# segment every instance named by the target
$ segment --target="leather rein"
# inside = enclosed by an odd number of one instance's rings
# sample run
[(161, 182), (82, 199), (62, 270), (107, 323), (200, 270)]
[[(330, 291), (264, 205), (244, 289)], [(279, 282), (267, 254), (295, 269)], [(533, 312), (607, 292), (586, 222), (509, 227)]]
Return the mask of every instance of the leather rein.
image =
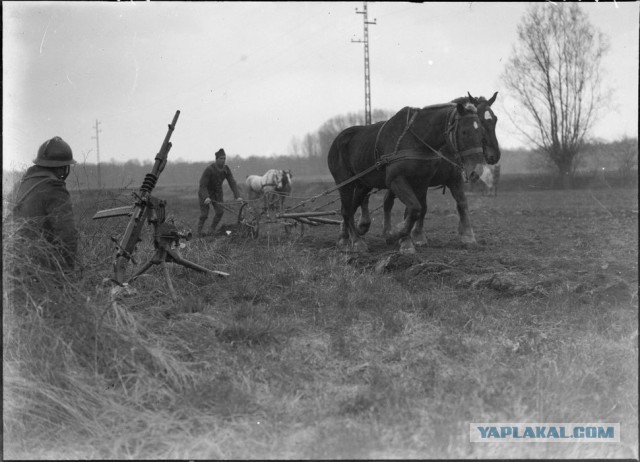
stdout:
[[(446, 139), (446, 148), (455, 155), (455, 161), (448, 158), (441, 151), (434, 148), (416, 134), (412, 126), (420, 110), (417, 110), (410, 115), (413, 109), (409, 108), (407, 115), (407, 119), (404, 130), (396, 142), (395, 148), (393, 152), (389, 154), (381, 155), (378, 159), (377, 152), (377, 148), (380, 135), (388, 120), (383, 124), (378, 131), (374, 148), (374, 152), (377, 159), (376, 166), (380, 168), (385, 165), (394, 162), (402, 160), (424, 160), (428, 161), (439, 158), (449, 163), (455, 167), (461, 170), (466, 181), (469, 179), (463, 161), (465, 157), (478, 154), (483, 153), (483, 147), (476, 147), (460, 151), (457, 145), (456, 135), (459, 125), (459, 121), (463, 118), (474, 118), (479, 120), (477, 114), (473, 114), (460, 116), (454, 106), (448, 116), (447, 127), (445, 131)], [(416, 153), (416, 149), (409, 149), (399, 150), (400, 143), (407, 133), (411, 133), (414, 137), (430, 150), (437, 157)]]
[[(447, 104), (443, 106), (454, 106), (448, 117), (448, 125), (445, 131), (446, 139), (446, 146), (458, 157), (459, 163), (457, 163), (448, 158), (438, 150), (434, 149), (414, 132), (411, 127), (419, 112), (417, 109), (411, 116), (412, 109), (410, 107), (407, 113), (407, 119), (404, 130), (396, 142), (395, 148), (393, 153), (382, 155), (378, 157), (377, 152), (378, 143), (381, 131), (386, 125), (389, 120), (385, 121), (378, 131), (374, 147), (374, 158), (376, 159), (375, 164), (360, 172), (323, 193), (327, 194), (337, 190), (350, 183), (368, 174), (374, 170), (378, 170), (391, 163), (403, 160), (415, 160), (430, 161), (439, 158), (443, 159), (462, 171), (465, 182), (469, 180), (462, 161), (465, 156), (473, 155), (483, 153), (483, 147), (473, 148), (460, 152), (458, 151), (455, 137), (458, 127), (459, 120), (466, 117), (475, 118), (479, 122), (478, 114), (460, 116), (454, 104)], [(399, 146), (401, 141), (404, 137), (409, 132), (434, 153), (437, 157), (423, 155), (425, 154), (416, 153), (416, 149), (407, 149), (399, 150)]]

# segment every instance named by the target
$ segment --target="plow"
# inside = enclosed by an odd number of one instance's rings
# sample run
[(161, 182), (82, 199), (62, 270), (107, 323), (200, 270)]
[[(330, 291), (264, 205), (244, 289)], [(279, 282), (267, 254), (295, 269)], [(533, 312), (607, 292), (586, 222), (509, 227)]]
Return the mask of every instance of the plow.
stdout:
[[(329, 191), (304, 201), (294, 206), (281, 210), (258, 208), (257, 204), (263, 200), (244, 201), (237, 212), (229, 206), (229, 203), (217, 203), (222, 207), (236, 215), (239, 235), (253, 239), (259, 236), (261, 226), (278, 225), (282, 226), (288, 235), (295, 228), (299, 227), (300, 235), (304, 234), (305, 226), (315, 227), (323, 225), (340, 225), (343, 221), (327, 217), (339, 216), (338, 210), (318, 210), (336, 201), (330, 202), (312, 210), (306, 211), (295, 211), (306, 204), (333, 191)], [(277, 195), (269, 192), (268, 194)]]

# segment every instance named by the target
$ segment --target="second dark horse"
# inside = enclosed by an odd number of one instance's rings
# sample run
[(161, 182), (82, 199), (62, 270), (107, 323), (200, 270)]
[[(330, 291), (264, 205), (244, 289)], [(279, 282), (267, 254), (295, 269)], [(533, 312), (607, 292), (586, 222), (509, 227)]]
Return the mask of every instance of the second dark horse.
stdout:
[[(362, 236), (368, 231), (371, 223), (366, 202), (367, 196), (372, 189), (390, 189), (403, 203), (407, 209), (404, 222), (398, 229), (387, 236), (387, 243), (400, 242), (400, 251), (404, 253), (416, 252), (410, 234), (415, 223), (426, 210), (426, 190), (439, 165), (443, 163), (453, 166), (454, 175), (448, 185), (452, 192), (462, 190), (461, 170), (478, 175), (485, 160), (483, 153), (482, 131), (476, 107), (470, 103), (450, 103), (418, 108), (405, 107), (387, 121), (365, 126), (352, 126), (339, 133), (331, 146), (328, 156), (328, 167), (340, 191), (342, 221), (338, 245), (357, 251), (367, 251), (367, 246)], [(361, 218), (356, 228), (354, 216), (358, 206), (362, 208)]]
[[(495, 165), (502, 158), (496, 134), (496, 128), (497, 118), (491, 107), (499, 93), (495, 92), (489, 100), (483, 97), (474, 97), (470, 94), (466, 97), (461, 97), (453, 100), (452, 103), (465, 103), (470, 102), (476, 106), (481, 122), (485, 159), (489, 165)], [(473, 230), (471, 226), (466, 207), (466, 196), (463, 189), (459, 191), (450, 188), (452, 195), (456, 201), (459, 218), (459, 233), (464, 244), (472, 244), (476, 242)], [(391, 190), (387, 190), (384, 200), (384, 212), (383, 237), (391, 234), (391, 211), (395, 197)], [(431, 178), (429, 187), (448, 186), (452, 176), (451, 165), (442, 165), (438, 173)], [(424, 221), (425, 215), (421, 215), (415, 224), (411, 232), (411, 236), (415, 245), (426, 245), (427, 239), (424, 229)], [(363, 209), (367, 207), (366, 200)], [(476, 179), (472, 178), (472, 182)]]

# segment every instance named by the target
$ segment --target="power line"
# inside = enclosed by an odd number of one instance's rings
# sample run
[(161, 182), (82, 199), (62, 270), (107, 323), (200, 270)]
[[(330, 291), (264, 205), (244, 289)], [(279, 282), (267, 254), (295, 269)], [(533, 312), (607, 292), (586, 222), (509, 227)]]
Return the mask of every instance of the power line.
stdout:
[(364, 43), (364, 59), (365, 89), (365, 125), (371, 124), (371, 103), (370, 80), (369, 49), (369, 45), (368, 24), (376, 25), (376, 18), (372, 22), (368, 21), (367, 4), (366, 0), (363, 4), (363, 11), (359, 11), (356, 7), (356, 14), (363, 14), (364, 36), (364, 40), (350, 40), (354, 43)]
[(96, 119), (95, 129), (96, 135), (92, 138), (96, 140), (97, 154), (97, 172), (98, 190), (101, 190), (101, 182), (100, 161), (99, 140), (99, 135), (98, 135), (101, 130), (98, 129), (100, 122)]

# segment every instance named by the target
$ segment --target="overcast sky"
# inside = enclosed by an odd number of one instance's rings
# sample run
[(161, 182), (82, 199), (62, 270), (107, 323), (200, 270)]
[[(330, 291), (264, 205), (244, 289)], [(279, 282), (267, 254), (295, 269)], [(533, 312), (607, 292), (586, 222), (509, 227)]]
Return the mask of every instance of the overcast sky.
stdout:
[[(3, 1), (3, 167), (18, 170), (30, 165), (41, 143), (52, 136), (59, 135), (71, 144), (76, 160), (96, 163), (95, 124), (98, 119), (100, 160), (153, 160), (176, 110), (182, 111), (174, 133), (170, 160), (211, 161), (216, 150), (223, 146), (229, 156), (286, 155), (293, 137), (303, 138), (334, 116), (364, 110), (364, 45), (351, 42), (363, 38), (363, 2), (11, 2)], [(466, 94), (489, 96), (500, 91), (495, 110), (500, 120), (497, 134), (503, 148), (524, 146), (504, 112), (515, 109), (499, 79), (515, 42), (517, 25), (530, 4), (518, 2), (414, 3), (392, 2), (368, 3), (369, 20), (378, 23), (369, 27), (372, 108), (392, 110), (444, 102)], [(608, 85), (614, 89), (614, 100), (596, 125), (594, 135), (607, 140), (638, 135), (638, 2), (580, 2), (593, 24), (608, 36), (612, 47), (604, 62)], [(548, 8), (563, 7), (563, 3), (546, 3)]]

